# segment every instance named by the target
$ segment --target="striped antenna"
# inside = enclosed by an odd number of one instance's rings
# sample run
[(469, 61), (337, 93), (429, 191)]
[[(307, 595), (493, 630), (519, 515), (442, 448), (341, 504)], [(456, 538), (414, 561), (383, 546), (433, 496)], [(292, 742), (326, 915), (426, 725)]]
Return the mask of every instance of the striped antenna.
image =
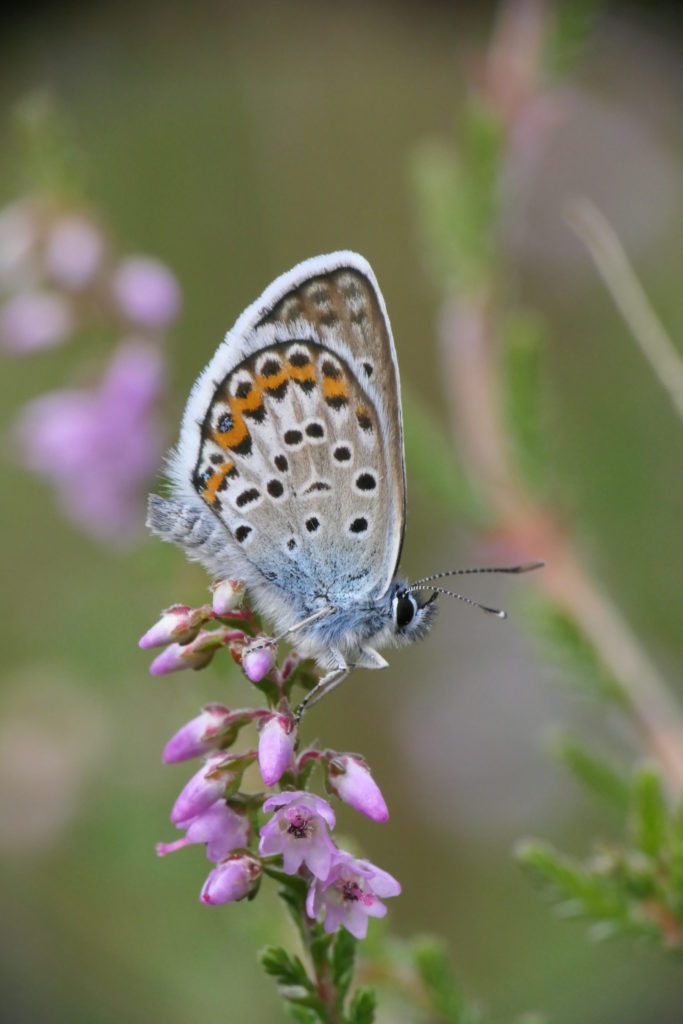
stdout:
[(406, 589), (410, 592), (417, 590), (427, 590), (454, 598), (464, 602), (471, 606), (476, 607), (501, 619), (508, 618), (505, 611), (487, 606), (458, 593), (456, 593), (440, 587), (412, 585)]
[(540, 560), (509, 567), (483, 567), (463, 569), (457, 569), (439, 572), (416, 581), (408, 588), (409, 590), (416, 589), (422, 585), (431, 581), (455, 575), (462, 575), (492, 573), (518, 574), (536, 570), (545, 566), (545, 562)]

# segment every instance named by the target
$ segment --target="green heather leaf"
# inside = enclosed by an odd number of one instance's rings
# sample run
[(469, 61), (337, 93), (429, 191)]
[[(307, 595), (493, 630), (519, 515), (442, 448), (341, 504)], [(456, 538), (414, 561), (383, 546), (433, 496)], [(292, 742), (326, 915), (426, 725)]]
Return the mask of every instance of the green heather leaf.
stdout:
[(469, 1006), (454, 976), (448, 955), (439, 941), (428, 937), (418, 940), (413, 947), (413, 955), (415, 966), (426, 992), (430, 1008), (439, 1019), (454, 1024), (471, 1024), (480, 1019), (478, 1008)]
[[(305, 887), (298, 885), (292, 885), (285, 883), (278, 893), (288, 909), (291, 918), (303, 942), (306, 942), (307, 937), (304, 931), (303, 922), (305, 918)], [(302, 882), (302, 879), (297, 879), (297, 882)], [(267, 868), (266, 873), (271, 873)]]
[(623, 706), (628, 702), (621, 687), (602, 664), (593, 646), (580, 630), (576, 623), (562, 610), (546, 598), (527, 592), (521, 605), (528, 620), (551, 650), (573, 673), (577, 683), (588, 693), (596, 698)]
[(418, 211), (431, 265), (440, 283), (465, 291), (475, 290), (490, 275), (490, 267), (498, 262), (495, 235), (498, 206), (498, 179), (501, 162), (503, 134), (499, 117), (494, 109), (473, 96), (466, 101), (459, 130), (457, 148), (443, 143), (424, 144), (416, 153), (413, 162), (413, 176), (418, 204)]
[(291, 1019), (296, 1021), (300, 1024), (320, 1024), (321, 1020), (324, 1024), (324, 1018), (321, 1018), (319, 1014), (314, 1011), (302, 1006), (297, 1005), (287, 1001), (285, 1003), (285, 1010), (287, 1014)]
[(281, 947), (268, 946), (263, 949), (259, 956), (260, 962), (266, 973), (275, 978), (280, 986), (297, 987), (310, 991), (314, 991), (315, 986), (308, 976), (305, 968), (299, 957), (292, 957)]
[(445, 514), (467, 519), (472, 525), (480, 526), (485, 524), (486, 518), (483, 503), (478, 497), (455, 453), (446, 432), (407, 388), (403, 387), (403, 408), (407, 475)]
[(681, 804), (673, 818), (671, 825), (670, 850), (669, 857), (669, 868), (672, 906), (679, 917), (683, 927), (683, 804)]
[(331, 964), (333, 981), (338, 997), (338, 1007), (342, 1007), (353, 978), (357, 945), (357, 941), (345, 928), (341, 928), (337, 933), (332, 950)]
[(638, 770), (633, 781), (633, 795), (631, 828), (634, 842), (638, 848), (653, 858), (658, 857), (666, 840), (669, 825), (667, 808), (659, 775), (654, 767), (647, 765)]
[(629, 807), (631, 798), (631, 787), (630, 780), (600, 755), (588, 750), (576, 739), (567, 734), (562, 734), (553, 743), (553, 752), (568, 769), (577, 781), (606, 803), (625, 815)]
[(590, 872), (584, 865), (557, 851), (547, 844), (537, 841), (524, 841), (516, 848), (516, 856), (521, 866), (537, 881), (546, 887), (559, 904), (564, 916), (573, 917), (585, 916), (603, 920), (614, 920), (620, 922), (625, 929), (630, 924), (630, 909), (626, 891), (608, 877)]
[(501, 370), (503, 407), (511, 441), (519, 468), (528, 484), (541, 496), (548, 491), (548, 435), (543, 400), (547, 390), (543, 375), (543, 343), (545, 339), (545, 329), (542, 319), (536, 314), (518, 313), (508, 317), (503, 327), (503, 344), (501, 352)]
[(347, 1017), (348, 1024), (373, 1024), (375, 1019), (376, 997), (374, 991), (365, 985), (357, 989), (351, 1001)]
[(310, 941), (309, 948), (311, 958), (317, 970), (326, 964), (330, 947), (332, 943), (332, 937), (324, 932), (318, 923), (317, 924), (313, 926), (313, 936)]
[(595, 22), (604, 4), (604, 0), (561, 0), (551, 8), (551, 17), (550, 30), (546, 33), (545, 50), (543, 62), (548, 72), (555, 76), (565, 75), (572, 70), (585, 51), (594, 32)]

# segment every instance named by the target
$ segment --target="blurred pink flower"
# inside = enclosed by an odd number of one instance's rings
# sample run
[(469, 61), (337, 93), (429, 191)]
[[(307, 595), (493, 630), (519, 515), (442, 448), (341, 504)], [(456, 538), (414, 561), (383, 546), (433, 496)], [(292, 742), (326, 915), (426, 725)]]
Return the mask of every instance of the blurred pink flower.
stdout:
[(120, 264), (114, 276), (113, 287), (114, 297), (123, 315), (137, 326), (157, 330), (168, 327), (178, 315), (181, 305), (181, 295), (179, 285), (171, 272), (162, 262), (149, 258), (133, 257), (125, 260)]
[(56, 346), (63, 342), (74, 329), (75, 323), (73, 315), (68, 303), (60, 294), (39, 290), (33, 290), (18, 293), (7, 300), (0, 309), (0, 343), (7, 352), (23, 355)]
[(155, 344), (133, 339), (119, 344), (99, 386), (92, 389), (52, 392), (30, 402), (20, 415), (17, 428), (17, 440), (22, 459), (27, 467), (48, 478), (55, 487), (66, 514), (87, 532), (100, 539), (124, 540), (141, 526), (144, 518), (144, 498), (150, 478), (157, 469), (164, 447), (156, 407), (161, 393), (163, 377), (162, 357)]
[(103, 236), (93, 223), (81, 215), (72, 214), (61, 218), (52, 227), (45, 244), (44, 258), (45, 270), (54, 282), (68, 290), (77, 291), (87, 286), (98, 272), (102, 263), (105, 249)]
[(0, 290), (10, 291), (27, 286), (35, 281), (37, 270), (35, 259), (35, 253), (39, 230), (34, 205), (28, 200), (14, 202), (0, 210)]

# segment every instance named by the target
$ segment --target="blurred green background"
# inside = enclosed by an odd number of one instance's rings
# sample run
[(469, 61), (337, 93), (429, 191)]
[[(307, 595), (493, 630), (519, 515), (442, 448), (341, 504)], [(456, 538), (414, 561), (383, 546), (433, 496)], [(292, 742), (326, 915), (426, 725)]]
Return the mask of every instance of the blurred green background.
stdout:
[[(478, 48), (487, 45), (495, 7), (490, 4), (265, 2), (36, 5), (2, 26), (0, 89), (5, 134), (15, 102), (36, 89), (49, 89), (70, 119), (89, 170), (89, 191), (126, 249), (154, 253), (173, 267), (184, 289), (185, 311), (167, 346), (172, 377), (166, 405), (171, 443), (190, 385), (233, 320), (272, 278), (306, 256), (348, 246), (366, 255), (375, 269), (391, 315), (403, 378), (448, 432), (435, 329), (439, 297), (426, 272), (410, 171), (416, 147), (433, 138), (457, 139), (459, 106)], [(150, 538), (123, 555), (102, 550), (59, 518), (47, 486), (23, 472), (8, 450), (2, 464), (3, 686), (0, 703), (3, 1019), (25, 1022), (276, 1021), (282, 1012), (255, 959), (265, 942), (290, 943), (289, 924), (268, 885), (254, 903), (208, 909), (197, 902), (207, 863), (197, 848), (157, 861), (154, 842), (173, 837), (168, 811), (189, 770), (159, 764), (164, 741), (207, 700), (249, 704), (247, 683), (223, 658), (199, 674), (152, 679), (136, 641), (166, 604), (204, 601), (206, 578), (175, 551)], [(620, 723), (607, 720), (542, 658), (515, 616), (514, 595), (527, 584), (486, 583), (467, 592), (512, 612), (503, 626), (467, 608), (445, 604), (428, 644), (391, 655), (388, 672), (355, 674), (307, 722), (326, 745), (364, 752), (392, 810), (383, 828), (340, 811), (341, 828), (361, 841), (366, 855), (401, 879), (404, 895), (390, 904), (389, 927), (399, 936), (432, 931), (447, 938), (460, 981), (501, 1022), (524, 1010), (542, 1009), (555, 1024), (679, 1024), (683, 1018), (681, 963), (626, 941), (592, 946), (580, 924), (560, 922), (517, 869), (509, 853), (516, 838), (533, 832), (581, 854), (595, 834), (609, 837), (613, 823), (585, 800), (543, 750), (544, 736), (558, 722), (631, 743)], [(609, 7), (566, 93), (568, 113), (510, 184), (504, 235), (512, 297), (546, 315), (549, 444), (560, 501), (590, 563), (662, 670), (677, 681), (682, 664), (681, 573), (683, 502), (680, 426), (560, 212), (565, 196), (585, 192), (610, 216), (671, 336), (681, 333), (682, 154), (681, 55), (674, 7)], [(477, 542), (410, 481), (404, 569), (412, 575), (480, 561)], [(1, 365), (2, 429), (6, 431), (24, 401), (65, 381), (79, 354), (70, 349)], [(0, 148), (0, 199), (12, 199), (8, 145)]]

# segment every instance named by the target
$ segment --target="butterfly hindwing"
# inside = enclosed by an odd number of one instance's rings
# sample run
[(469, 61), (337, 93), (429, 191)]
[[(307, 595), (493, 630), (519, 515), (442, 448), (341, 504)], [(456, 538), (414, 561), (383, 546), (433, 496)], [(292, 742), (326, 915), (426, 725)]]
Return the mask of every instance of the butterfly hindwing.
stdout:
[(405, 491), (398, 373), (389, 324), (381, 294), (367, 262), (353, 253), (339, 253), (307, 261), (274, 282), (237, 322), (195, 386), (186, 411), (179, 447), (172, 469), (179, 498), (200, 501), (226, 527), (226, 542), (256, 569), (261, 577), (308, 608), (319, 597), (341, 606), (365, 595), (384, 593), (394, 574), (403, 536)]

